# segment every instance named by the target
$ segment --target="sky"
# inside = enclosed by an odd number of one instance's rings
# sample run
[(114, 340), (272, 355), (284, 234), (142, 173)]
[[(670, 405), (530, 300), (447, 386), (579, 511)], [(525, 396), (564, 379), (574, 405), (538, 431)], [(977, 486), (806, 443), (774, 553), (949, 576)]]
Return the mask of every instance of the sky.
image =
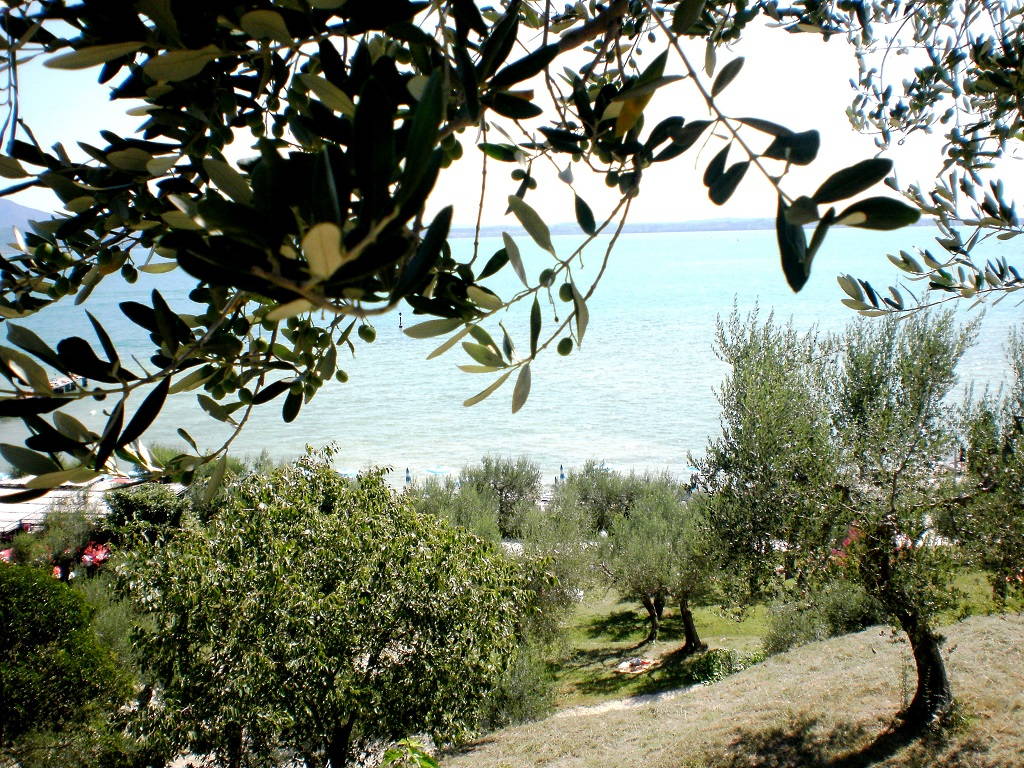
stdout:
[[(857, 134), (851, 128), (844, 112), (854, 95), (848, 81), (857, 72), (852, 50), (841, 36), (826, 42), (817, 34), (788, 34), (778, 29), (750, 28), (740, 44), (718, 50), (718, 69), (735, 56), (745, 56), (745, 64), (738, 78), (716, 100), (729, 115), (761, 117), (797, 130), (818, 129), (823, 137), (818, 159), (808, 168), (795, 168), (782, 185), (792, 197), (811, 193), (830, 173), (878, 153), (870, 137)], [(109, 87), (95, 82), (100, 67), (78, 71), (46, 70), (37, 59), (20, 69), (22, 114), (44, 147), (59, 141), (75, 156), (77, 140), (104, 146), (98, 130), (105, 128), (129, 136), (143, 120), (124, 113), (141, 102), (109, 101)], [(721, 208), (711, 203), (700, 180), (705, 165), (722, 146), (720, 139), (698, 144), (673, 162), (657, 164), (646, 170), (639, 199), (633, 202), (631, 222), (678, 222), (714, 218), (774, 217), (775, 197), (767, 181), (750, 171), (731, 200)], [(428, 206), (435, 211), (448, 204), (455, 205), (454, 226), (471, 226), (476, 220), (483, 154), (473, 148), (483, 137), (472, 127), (460, 135), (465, 157), (444, 172)], [(901, 184), (933, 178), (938, 170), (942, 137), (922, 135), (886, 155), (894, 159)], [(644, 113), (648, 131), (662, 117), (679, 114), (690, 120), (707, 118), (707, 110), (691, 81), (681, 80), (658, 90)], [(529, 193), (528, 202), (551, 223), (573, 221), (573, 192), (556, 177), (557, 168), (533, 166), (540, 188)], [(484, 225), (516, 224), (506, 214), (506, 197), (518, 185), (508, 176), (516, 165), (489, 162), (489, 190), (483, 217)], [(581, 164), (573, 165), (574, 187), (591, 205), (599, 221), (617, 202), (602, 178)], [(59, 201), (47, 190), (33, 188), (8, 199), (43, 211), (59, 208)], [(698, 42), (686, 50), (694, 62), (704, 62), (704, 46)], [(235, 160), (251, 154), (245, 141), (235, 144)], [(755, 150), (767, 145), (767, 138), (750, 131)], [(668, 74), (682, 71), (678, 62), (670, 59)], [(492, 131), (489, 141), (505, 141)], [(707, 85), (712, 79), (701, 72)]]

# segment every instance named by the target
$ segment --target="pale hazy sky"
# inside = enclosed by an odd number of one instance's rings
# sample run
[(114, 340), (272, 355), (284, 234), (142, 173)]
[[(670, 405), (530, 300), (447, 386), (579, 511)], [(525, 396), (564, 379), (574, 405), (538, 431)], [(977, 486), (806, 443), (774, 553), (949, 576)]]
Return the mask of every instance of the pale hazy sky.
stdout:
[[(825, 42), (816, 34), (787, 34), (779, 30), (751, 29), (733, 50), (719, 49), (718, 67), (739, 54), (747, 57), (744, 68), (734, 83), (717, 98), (721, 109), (734, 116), (754, 116), (778, 122), (795, 130), (819, 129), (823, 137), (818, 160), (808, 168), (796, 168), (783, 185), (790, 195), (810, 194), (831, 172), (877, 153), (870, 137), (858, 135), (850, 127), (844, 112), (854, 95), (847, 80), (857, 73), (852, 52), (845, 40), (838, 37)], [(74, 156), (78, 139), (103, 147), (98, 131), (103, 127), (127, 136), (144, 120), (124, 113), (136, 103), (108, 101), (109, 89), (94, 82), (100, 67), (73, 72), (44, 69), (37, 60), (21, 69), (21, 111), (43, 145), (61, 141)], [(700, 179), (704, 166), (723, 144), (714, 139), (706, 145), (700, 142), (675, 161), (653, 165), (645, 174), (639, 199), (634, 202), (631, 221), (667, 222), (726, 217), (774, 217), (774, 196), (767, 182), (751, 169), (732, 199), (721, 208), (710, 203)], [(475, 127), (461, 134), (465, 158), (443, 173), (430, 205), (433, 209), (455, 203), (455, 225), (468, 226), (475, 221), (480, 179), (480, 152), (474, 148), (480, 139)], [(707, 118), (706, 109), (692, 84), (684, 79), (658, 90), (645, 113), (647, 131), (666, 115), (681, 114), (688, 120)], [(890, 153), (902, 184), (935, 177), (942, 138), (922, 136)], [(526, 199), (551, 222), (573, 221), (573, 193), (556, 177), (554, 169), (539, 172), (537, 163), (533, 168), (541, 183)], [(512, 164), (489, 162), (489, 198), (483, 219), (486, 224), (516, 223), (504, 217), (505, 198), (517, 185), (509, 177)], [(595, 177), (583, 164), (574, 164), (575, 187), (591, 205), (598, 219), (616, 202), (600, 177)], [(10, 199), (32, 207), (51, 210), (60, 205), (48, 190), (32, 189)], [(693, 61), (703, 63), (703, 44), (692, 47)], [(768, 140), (751, 131), (753, 147), (762, 148)], [(237, 158), (249, 154), (246, 146), (239, 141)], [(669, 71), (680, 71), (679, 63), (670, 59)], [(504, 142), (501, 136), (492, 132), (489, 141)], [(741, 159), (734, 150), (732, 160)], [(877, 194), (886, 193), (880, 184)]]

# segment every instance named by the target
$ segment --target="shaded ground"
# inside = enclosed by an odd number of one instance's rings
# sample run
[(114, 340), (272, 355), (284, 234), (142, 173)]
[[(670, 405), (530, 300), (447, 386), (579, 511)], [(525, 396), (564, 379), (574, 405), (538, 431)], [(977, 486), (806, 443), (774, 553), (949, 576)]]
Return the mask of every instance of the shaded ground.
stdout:
[(958, 728), (911, 742), (890, 730), (894, 717), (913, 692), (913, 669), (905, 643), (893, 641), (890, 630), (880, 628), (805, 646), (772, 658), (711, 686), (698, 687), (687, 694), (632, 709), (574, 718), (553, 718), (498, 732), (443, 761), (444, 768), (573, 768), (619, 766), (654, 768), (849, 768), (878, 765), (896, 768), (1010, 768), (1024, 764), (1024, 616), (979, 616), (947, 628), (946, 658), (959, 707)]
[[(636, 603), (620, 603), (614, 593), (609, 593), (579, 607), (566, 654), (557, 662), (555, 671), (558, 690), (557, 704), (559, 709), (586, 705), (684, 687), (707, 679), (700, 669), (693, 669), (693, 662), (675, 654), (683, 642), (682, 625), (673, 606), (668, 605), (658, 642), (647, 646), (638, 646), (647, 632), (646, 616)], [(759, 648), (764, 630), (764, 608), (751, 610), (740, 621), (715, 609), (702, 608), (695, 611), (697, 624), (703, 640), (712, 648), (739, 649), (741, 653), (754, 652)], [(630, 656), (642, 656), (663, 662), (658, 668), (637, 676), (615, 674), (615, 667)]]

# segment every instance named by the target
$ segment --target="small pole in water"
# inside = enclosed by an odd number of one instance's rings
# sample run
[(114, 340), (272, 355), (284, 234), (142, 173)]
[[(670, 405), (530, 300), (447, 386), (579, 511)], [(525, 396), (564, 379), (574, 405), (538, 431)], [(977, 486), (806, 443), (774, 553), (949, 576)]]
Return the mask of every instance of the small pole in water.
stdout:
[(404, 328), (403, 327), (402, 314), (400, 311), (398, 314), (399, 324), (398, 322), (399, 328), (400, 329)]
[(405, 479), (406, 484), (411, 484), (412, 478), (411, 479), (411, 474), (409, 469), (407, 466), (406, 470), (406, 474)]

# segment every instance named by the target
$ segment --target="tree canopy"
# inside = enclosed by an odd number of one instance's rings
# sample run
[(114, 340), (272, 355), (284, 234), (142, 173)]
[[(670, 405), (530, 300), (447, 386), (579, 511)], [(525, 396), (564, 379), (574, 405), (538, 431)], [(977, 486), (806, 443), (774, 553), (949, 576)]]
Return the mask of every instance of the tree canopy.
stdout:
[(127, 697), (130, 682), (115, 662), (113, 653), (99, 641), (90, 623), (92, 611), (84, 599), (64, 582), (54, 579), (46, 569), (4, 564), (0, 568), (0, 626), (4, 627), (0, 642), (0, 756), (5, 760), (30, 761), (31, 735), (44, 732), (59, 733), (73, 732), (96, 715), (117, 708)]
[[(330, 378), (346, 379), (339, 355), (375, 338), (372, 319), (405, 303), (424, 319), (406, 330), (416, 338), (448, 336), (431, 354), (436, 356), (459, 344), (471, 360), (462, 369), (496, 377), (467, 406), (488, 397), (515, 374), (511, 408), (518, 410), (529, 396), (532, 361), (549, 346), (566, 355), (584, 340), (595, 282), (579, 280), (579, 258), (601, 233), (613, 233), (602, 257), (606, 261), (648, 167), (675, 160), (700, 141), (716, 146), (694, 184), (722, 205), (749, 173), (765, 177), (775, 189), (776, 232), (785, 276), (796, 291), (804, 284), (828, 229), (838, 224), (888, 230), (914, 221), (919, 213), (897, 199), (860, 195), (892, 171), (889, 159), (868, 158), (824, 178), (815, 191), (782, 187), (789, 168), (814, 162), (820, 141), (814, 126), (787, 127), (752, 116), (728, 116), (714, 102), (742, 72), (743, 58), (695, 66), (680, 43), (692, 37), (714, 47), (736, 39), (759, 14), (789, 32), (833, 33), (829, 13), (855, 17), (858, 6), (831, 8), (816, 2), (739, 4), (698, 0), (582, 3), (560, 9), (517, 0), (481, 9), (468, 0), (432, 4), (397, 0), (370, 4), (325, 0), (264, 0), (244, 6), (218, 0), (197, 6), (168, 0), (66, 3), (55, 0), (10, 6), (3, 13), (10, 106), (0, 173), (15, 181), (2, 195), (40, 184), (56, 193), (67, 211), (19, 236), (19, 253), (0, 262), (0, 305), (9, 344), (0, 348), (0, 415), (22, 417), (31, 434), (25, 445), (0, 448), (11, 463), (36, 477), (19, 499), (109, 470), (118, 456), (156, 475), (186, 476), (227, 448), (205, 453), (196, 448), (161, 465), (137, 444), (172, 393), (193, 392), (210, 417), (241, 429), (253, 408), (280, 399), (282, 418), (289, 422)], [(74, 159), (64, 147), (42, 148), (18, 114), (17, 67), (40, 54), (54, 70), (96, 68), (116, 100), (130, 100), (143, 124), (130, 137), (103, 131), (103, 146), (79, 144), (87, 160)], [(430, 198), (439, 177), (463, 151), (483, 152), (486, 163), (520, 162), (506, 191), (509, 211), (551, 262), (539, 275), (526, 275), (515, 235), (505, 232), (502, 249), (458, 262), (447, 244), (453, 209)], [(187, 316), (173, 310), (160, 292), (120, 305), (127, 319), (150, 334), (152, 353), (147, 363), (124, 360), (106, 328), (89, 315), (96, 341), (70, 335), (52, 347), (16, 321), (65, 300), (83, 304), (101, 280), (182, 269), (197, 281), (190, 297), (201, 309)], [(571, 188), (573, 170), (601, 175), (620, 197), (609, 211), (596, 211), (573, 191), (580, 243), (569, 252), (557, 252), (543, 216), (528, 201), (538, 182), (533, 165), (553, 164)], [(644, 109), (662, 88), (684, 78), (704, 103), (699, 115), (676, 115), (646, 126)], [(107, 422), (95, 432), (62, 410), (84, 396), (111, 400)], [(517, 303), (530, 315), (529, 339), (512, 340), (497, 314)], [(502, 268), (516, 273), (523, 287), (511, 296), (497, 296), (484, 281)], [(91, 382), (59, 394), (49, 385), (50, 370)], [(252, 156), (238, 161), (227, 145), (245, 142)], [(568, 310), (556, 310), (554, 290)], [(802, 226), (816, 224), (809, 241)]]
[(262, 764), (287, 757), (311, 766), (344, 766), (367, 745), (427, 732), (442, 744), (472, 728), (479, 708), (513, 658), (525, 603), (523, 574), (495, 546), (430, 515), (419, 513), (386, 485), (378, 471), (349, 482), (330, 469), (323, 456), (309, 456), (288, 467), (232, 483), (205, 526), (194, 521), (155, 540), (139, 540), (118, 566), (119, 584), (141, 616), (137, 645), (144, 668), (159, 682), (151, 703), (135, 712), (139, 731), (174, 753), (210, 754), (225, 766)]
[(948, 312), (940, 316), (918, 315), (901, 324), (893, 317), (877, 323), (851, 325), (843, 335), (831, 338), (803, 337), (757, 318), (734, 315), (719, 333), (719, 349), (733, 369), (722, 390), (723, 432), (699, 464), (698, 487), (709, 494), (709, 519), (727, 565), (753, 591), (780, 577), (795, 577), (797, 583), (845, 578), (859, 584), (908, 638), (917, 670), (917, 690), (903, 716), (915, 727), (945, 713), (953, 700), (940, 651), (939, 615), (953, 605), (952, 570), (958, 554), (940, 540), (937, 521), (939, 511), (959, 505), (964, 489), (944, 475), (955, 448), (954, 433), (944, 401), (956, 381), (956, 365), (973, 338), (973, 328), (957, 328)]

